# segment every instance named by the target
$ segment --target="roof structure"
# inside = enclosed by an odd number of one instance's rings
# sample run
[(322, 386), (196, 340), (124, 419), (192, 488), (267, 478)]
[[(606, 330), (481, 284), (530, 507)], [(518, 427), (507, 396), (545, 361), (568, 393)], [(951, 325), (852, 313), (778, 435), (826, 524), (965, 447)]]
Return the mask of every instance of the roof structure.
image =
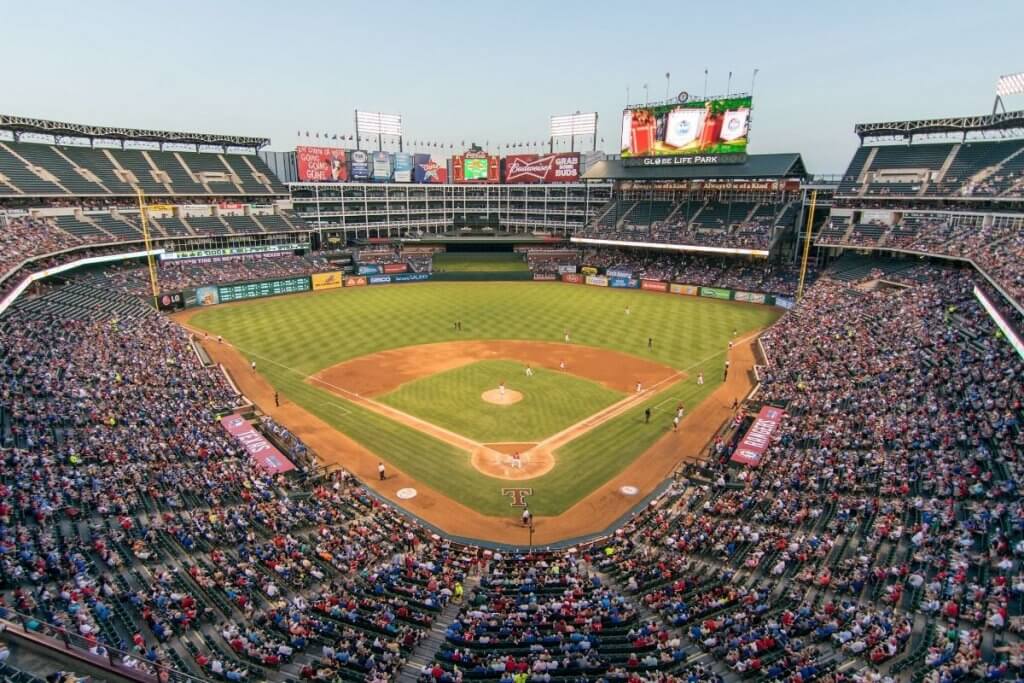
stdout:
[(1024, 129), (1024, 110), (995, 114), (916, 120), (856, 124), (854, 130), (861, 139), (884, 136), (911, 137), (915, 135), (950, 133), (964, 133), (986, 131), (995, 131), (1015, 129)]
[(796, 153), (767, 154), (749, 155), (746, 162), (738, 164), (698, 165), (674, 166), (626, 166), (620, 158), (598, 162), (582, 176), (586, 180), (677, 180), (785, 178), (803, 178), (808, 175), (800, 154)]
[(138, 140), (206, 145), (262, 148), (270, 144), (269, 138), (203, 133), (165, 131), (79, 124), (10, 115), (0, 114), (0, 129), (5, 129), (17, 133), (34, 133), (47, 135), (122, 140)]

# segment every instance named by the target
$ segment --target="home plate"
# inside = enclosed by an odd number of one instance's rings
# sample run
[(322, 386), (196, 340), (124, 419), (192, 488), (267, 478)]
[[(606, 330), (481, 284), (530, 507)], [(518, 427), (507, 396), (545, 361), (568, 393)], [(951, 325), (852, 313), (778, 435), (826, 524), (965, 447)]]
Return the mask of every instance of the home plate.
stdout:
[(399, 499), (406, 500), (414, 498), (417, 494), (417, 490), (414, 488), (402, 488), (397, 491), (396, 495)]
[(622, 494), (628, 496), (634, 496), (638, 495), (639, 491), (638, 487), (626, 485), (621, 487), (619, 489)]

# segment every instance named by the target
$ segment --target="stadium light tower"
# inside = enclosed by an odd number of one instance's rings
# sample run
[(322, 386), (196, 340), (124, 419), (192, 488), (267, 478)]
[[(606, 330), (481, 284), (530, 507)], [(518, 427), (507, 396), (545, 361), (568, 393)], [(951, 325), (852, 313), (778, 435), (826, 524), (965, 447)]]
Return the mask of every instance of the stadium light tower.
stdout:
[(998, 109), (1002, 108), (1004, 114), (1006, 110), (1002, 100), (1003, 97), (1018, 94), (1024, 94), (1024, 72), (1018, 72), (1018, 73), (1001, 76), (997, 82), (996, 89), (996, 96), (993, 107), (992, 114), (995, 115)]
[(596, 150), (596, 133), (598, 116), (596, 112), (582, 113), (578, 111), (573, 114), (551, 116), (550, 121), (549, 144), (549, 152), (553, 154), (555, 137), (570, 137), (570, 151), (574, 151), (574, 143), (576, 135), (585, 136), (590, 134), (593, 138), (593, 149)]
[(357, 144), (359, 150), (360, 131), (371, 135), (376, 134), (378, 142), (378, 151), (382, 151), (383, 135), (396, 136), (399, 142), (399, 151), (403, 151), (403, 140), (402, 117), (397, 114), (385, 114), (378, 112), (366, 112), (355, 109), (355, 132)]

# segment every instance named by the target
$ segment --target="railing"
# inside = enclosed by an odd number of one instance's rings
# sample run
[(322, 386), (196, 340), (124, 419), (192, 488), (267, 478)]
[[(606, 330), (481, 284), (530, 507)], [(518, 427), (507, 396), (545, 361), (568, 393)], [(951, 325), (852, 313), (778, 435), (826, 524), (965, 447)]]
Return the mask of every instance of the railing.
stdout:
[(64, 627), (44, 622), (35, 617), (18, 612), (4, 606), (0, 611), (0, 622), (5, 638), (22, 638), (39, 647), (47, 649), (96, 668), (124, 678), (145, 683), (162, 683), (170, 681), (179, 681), (185, 683), (202, 683), (207, 680), (165, 665), (151, 662), (106, 644), (101, 645), (106, 654), (95, 654), (90, 650), (98, 644), (76, 633), (70, 632)]

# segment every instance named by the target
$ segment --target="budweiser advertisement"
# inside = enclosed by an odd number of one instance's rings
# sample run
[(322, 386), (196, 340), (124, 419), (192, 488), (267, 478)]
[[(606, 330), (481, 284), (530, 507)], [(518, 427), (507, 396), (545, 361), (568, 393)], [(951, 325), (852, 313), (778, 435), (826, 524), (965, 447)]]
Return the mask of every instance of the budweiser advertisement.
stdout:
[(563, 183), (578, 182), (580, 174), (580, 156), (576, 153), (554, 153), (546, 155), (529, 154), (511, 155), (504, 158), (504, 172), (505, 182), (512, 184), (535, 183)]
[(771, 406), (764, 406), (738, 445), (730, 460), (753, 467), (759, 466), (761, 460), (771, 441), (773, 435), (779, 427), (785, 412), (779, 408)]
[(298, 146), (296, 150), (297, 171), (299, 180), (303, 182), (342, 182), (348, 180), (348, 175), (346, 163), (346, 150), (336, 148), (310, 147)]
[(254, 461), (266, 471), (272, 474), (284, 473), (295, 469), (294, 465), (289, 460), (243, 417), (232, 413), (220, 419), (221, 425), (239, 442)]

